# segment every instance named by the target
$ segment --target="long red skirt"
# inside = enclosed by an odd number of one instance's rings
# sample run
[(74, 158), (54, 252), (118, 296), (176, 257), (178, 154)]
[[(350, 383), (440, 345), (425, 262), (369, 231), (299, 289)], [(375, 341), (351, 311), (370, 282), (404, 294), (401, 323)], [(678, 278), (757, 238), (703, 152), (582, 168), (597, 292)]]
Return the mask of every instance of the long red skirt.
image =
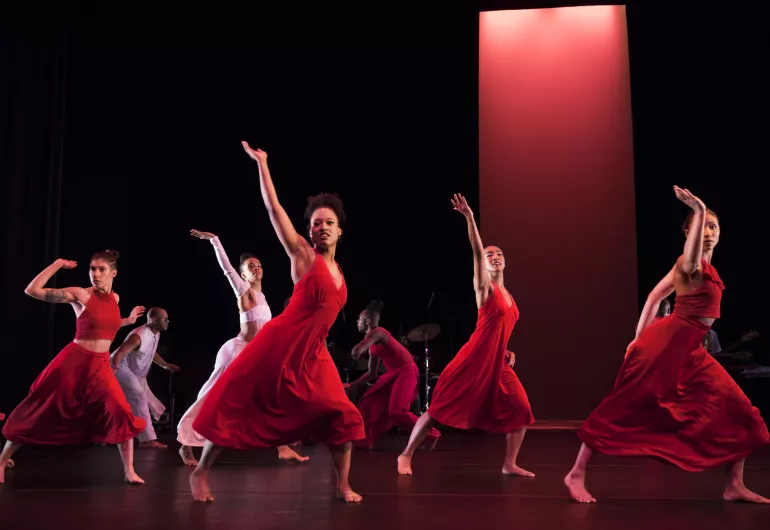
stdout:
[[(205, 397), (192, 428), (204, 438), (218, 445), (242, 450), (246, 449), (290, 445), (301, 439), (336, 445), (361, 439), (365, 434), (362, 418), (358, 410), (346, 395), (337, 369), (327, 349), (323, 347), (320, 352), (302, 357), (276, 354), (273, 350), (275, 335), (284, 336), (280, 326), (261, 329), (259, 339), (251, 341), (217, 381)], [(284, 341), (282, 345), (289, 352), (298, 350)], [(302, 344), (301, 333), (295, 333), (295, 339)]]
[(435, 389), (433, 398), (428, 411), (431, 417), (440, 423), (459, 429), (480, 429), (495, 433), (510, 433), (534, 423), (534, 416), (526, 393), (514, 371), (509, 365), (503, 362), (498, 381), (487, 386), (477, 386), (478, 381), (471, 377), (463, 377), (461, 367), (472, 363), (453, 364), (454, 359), (445, 369), (440, 376)]
[[(409, 434), (417, 421), (417, 416), (412, 413), (410, 409), (411, 404), (417, 396), (417, 385), (419, 378), (419, 371), (416, 364), (410, 364), (400, 369), (385, 372), (369, 390), (364, 394), (359, 403), (359, 409), (363, 418), (366, 432), (366, 438), (355, 443), (356, 447), (370, 448), (376, 440), (397, 424)], [(439, 431), (433, 427), (427, 437), (432, 441), (442, 436)]]
[(111, 444), (117, 444), (132, 439), (146, 428), (146, 420), (134, 416), (121, 388), (111, 368), (108, 352), (93, 352), (71, 342), (58, 354), (32, 384), (29, 395), (18, 405), (8, 417), (2, 431), (5, 438), (15, 443), (39, 445), (67, 445), (93, 442)]
[(592, 413), (578, 432), (579, 438), (590, 447), (605, 454), (631, 456), (650, 456), (660, 458), (688, 471), (700, 471), (740, 460), (770, 441), (768, 430), (760, 414), (731, 377), (702, 347), (702, 341), (709, 328), (699, 321), (674, 314), (650, 325), (639, 338), (626, 357), (612, 391)]

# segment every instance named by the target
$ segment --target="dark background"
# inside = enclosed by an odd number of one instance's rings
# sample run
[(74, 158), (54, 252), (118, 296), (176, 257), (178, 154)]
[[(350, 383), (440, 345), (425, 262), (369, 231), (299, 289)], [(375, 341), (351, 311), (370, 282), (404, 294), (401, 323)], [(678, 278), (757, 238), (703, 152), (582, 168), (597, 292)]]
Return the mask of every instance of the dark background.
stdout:
[[(267, 151), (278, 196), (299, 230), (307, 196), (323, 191), (338, 191), (345, 202), (349, 222), (337, 254), (350, 290), (344, 317), (332, 330), (333, 338), (347, 350), (360, 338), (353, 323), (371, 297), (386, 301), (382, 323), (395, 334), (425, 322), (439, 322), (444, 332), (431, 344), (444, 365), (468, 338), (475, 324), (471, 258), (463, 220), (448, 204), (452, 192), (464, 192), (475, 209), (478, 203), (477, 89), (478, 9), (521, 6), (496, 2), (445, 12), (440, 18), (359, 18), (377, 26), (371, 33), (336, 19), (307, 39), (260, 40), (251, 29), (219, 27), (221, 37), (205, 32), (86, 30), (64, 33), (0, 33), (0, 169), (2, 173), (3, 258), (1, 262), (3, 350), (0, 410), (9, 412), (23, 397), (36, 376), (74, 334), (74, 314), (69, 307), (44, 304), (22, 294), (27, 283), (58, 256), (79, 261), (77, 270), (60, 272), (49, 285), (88, 285), (87, 263), (91, 253), (106, 247), (122, 252), (116, 287), (125, 316), (135, 304), (167, 308), (172, 324), (162, 339), (169, 360), (184, 367), (174, 383), (181, 396), (192, 398), (211, 370), (217, 348), (237, 333), (237, 307), (231, 290), (218, 267), (210, 244), (190, 237), (191, 228), (217, 233), (234, 263), (242, 251), (258, 254), (265, 267), (264, 291), (275, 316), (292, 289), (288, 261), (272, 230), (259, 193), (256, 165), (241, 150), (241, 139)], [(640, 309), (647, 293), (670, 268), (685, 241), (678, 228), (686, 211), (672, 197), (671, 184), (689, 187), (720, 215), (723, 235), (713, 260), (727, 286), (716, 330), (725, 345), (746, 329), (760, 328), (769, 288), (763, 276), (761, 229), (767, 202), (759, 188), (765, 174), (767, 103), (762, 37), (750, 11), (677, 12), (630, 6), (627, 10), (632, 90), (636, 185), (637, 241)], [(589, 385), (596, 370), (617, 370), (623, 355), (619, 351), (617, 366), (596, 366), (587, 355), (583, 373), (574, 374)], [(614, 308), (585, 300), (585, 313), (610, 312)], [(551, 353), (557, 371), (560, 356), (585, 354), (567, 349)], [(167, 374), (156, 370), (150, 383), (162, 384)], [(564, 396), (554, 389), (554, 399), (580, 400), (582, 396)], [(291, 16), (272, 22), (291, 27)], [(564, 230), (581, 230), (566, 219)], [(122, 328), (116, 346), (131, 328)], [(589, 261), (590, 254), (569, 257)], [(543, 215), (555, 215), (543, 204)]]

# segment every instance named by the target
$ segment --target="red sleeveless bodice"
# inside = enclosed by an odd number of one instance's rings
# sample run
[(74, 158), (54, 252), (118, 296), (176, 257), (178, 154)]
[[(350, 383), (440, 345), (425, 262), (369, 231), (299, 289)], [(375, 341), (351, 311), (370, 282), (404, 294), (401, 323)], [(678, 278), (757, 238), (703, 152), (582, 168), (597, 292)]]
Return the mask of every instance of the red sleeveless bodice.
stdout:
[(378, 329), (385, 333), (387, 340), (387, 344), (374, 344), (369, 348), (370, 354), (380, 358), (388, 371), (397, 370), (415, 363), (410, 353), (384, 328), (378, 327)]
[(93, 340), (104, 339), (112, 341), (115, 337), (121, 326), (121, 320), (119, 308), (113, 292), (107, 294), (94, 290), (84, 310), (76, 321), (76, 340)]
[(676, 296), (674, 305), (673, 314), (677, 314), (682, 316), (700, 318), (720, 318), (720, 304), (723, 291), (725, 287), (716, 270), (711, 264), (702, 259), (701, 263), (703, 274), (703, 283), (701, 287), (688, 293)]

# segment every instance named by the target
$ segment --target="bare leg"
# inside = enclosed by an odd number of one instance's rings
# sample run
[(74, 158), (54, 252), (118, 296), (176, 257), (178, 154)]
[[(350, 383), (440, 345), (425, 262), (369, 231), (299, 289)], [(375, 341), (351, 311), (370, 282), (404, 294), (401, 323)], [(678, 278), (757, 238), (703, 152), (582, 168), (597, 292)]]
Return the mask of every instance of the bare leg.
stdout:
[(524, 427), (506, 435), (506, 453), (502, 473), (506, 475), (515, 475), (529, 477), (535, 477), (533, 473), (522, 468), (517, 465), (517, 457), (527, 429)]
[(730, 501), (751, 502), (765, 504), (770, 504), (770, 499), (766, 498), (747, 489), (744, 484), (744, 470), (745, 458), (732, 464), (729, 469), (729, 473), (723, 493), (723, 499)]
[(402, 475), (412, 475), (411, 461), (415, 451), (423, 442), (430, 432), (436, 421), (432, 419), (427, 411), (419, 418), (412, 431), (406, 448), (397, 459), (397, 463), (398, 473)]
[(361, 502), (362, 498), (360, 495), (353, 491), (349, 483), (349, 474), (351, 462), (352, 448), (352, 443), (348, 442), (340, 445), (329, 445), (334, 463), (337, 476), (337, 495), (338, 499), (347, 503), (356, 503)]
[(130, 484), (144, 484), (144, 480), (136, 474), (133, 464), (134, 448), (134, 440), (130, 439), (117, 445), (124, 468), (124, 481)]
[(564, 483), (568, 488), (571, 498), (576, 501), (582, 503), (595, 503), (596, 499), (585, 489), (585, 478), (588, 464), (593, 454), (593, 450), (583, 443), (580, 448), (576, 461), (572, 469), (564, 478)]
[(160, 442), (156, 440), (151, 440), (147, 441), (139, 442), (139, 447), (142, 448), (159, 448), (164, 449), (168, 447), (167, 445)]
[(309, 460), (309, 457), (300, 455), (289, 446), (284, 445), (278, 447), (278, 451), (279, 459), (283, 461), (290, 461), (299, 463)]
[(185, 465), (194, 466), (198, 466), (198, 461), (195, 457), (191, 446), (182, 445), (179, 450), (179, 453)]
[(211, 466), (223, 448), (214, 444), (207, 440), (204, 445), (200, 461), (195, 469), (191, 474), (189, 481), (194, 500), (200, 502), (213, 502), (214, 498), (211, 494), (208, 484), (208, 474)]
[(22, 445), (7, 440), (0, 456), (0, 484), (4, 483), (5, 472), (6, 468), (13, 468), (13, 460), (12, 462), (11, 457)]

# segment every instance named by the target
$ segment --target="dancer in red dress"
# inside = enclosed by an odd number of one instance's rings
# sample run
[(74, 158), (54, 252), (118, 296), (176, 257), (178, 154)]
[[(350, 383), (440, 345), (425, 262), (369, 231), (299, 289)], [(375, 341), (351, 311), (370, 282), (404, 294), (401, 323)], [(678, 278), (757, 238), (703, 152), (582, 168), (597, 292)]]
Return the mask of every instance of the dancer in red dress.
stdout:
[(338, 372), (325, 345), (325, 337), (347, 298), (346, 286), (341, 270), (334, 259), (344, 217), (341, 200), (334, 195), (322, 194), (309, 199), (306, 215), (310, 222), (309, 231), (312, 244), (298, 234), (277, 198), (268, 167), (266, 152), (253, 150), (243, 141), (244, 151), (258, 163), (262, 196), (274, 228), (291, 261), (291, 273), (295, 286), (289, 305), (281, 314), (263, 325), (256, 340), (249, 342), (209, 391), (193, 424), (193, 428), (206, 440), (200, 461), (189, 480), (195, 501), (213, 501), (208, 485), (208, 471), (223, 447), (242, 449), (288, 445), (298, 440), (311, 439), (329, 445), (337, 473), (337, 497), (346, 502), (359, 502), (362, 498), (352, 490), (348, 480), (351, 458), (352, 441), (365, 438), (362, 416), (346, 395)]
[(2, 432), (7, 441), (0, 457), (0, 483), (4, 482), (4, 471), (13, 453), (23, 445), (62, 445), (88, 443), (117, 444), (124, 468), (124, 480), (133, 484), (145, 482), (135, 473), (133, 465), (133, 438), (146, 428), (145, 420), (134, 416), (110, 364), (110, 346), (119, 328), (133, 323), (144, 313), (144, 307), (135, 307), (128, 318), (121, 319), (118, 305), (119, 297), (112, 289), (113, 280), (117, 274), (117, 252), (104, 251), (95, 254), (91, 259), (89, 272), (92, 287), (45, 288), (45, 284), (60, 269), (73, 269), (77, 262), (59, 259), (39, 274), (26, 288), (25, 293), (34, 298), (53, 303), (69, 303), (77, 314), (75, 338), (51, 362), (33, 383), (29, 394), (8, 417)]
[(490, 432), (506, 434), (506, 453), (501, 473), (524, 476), (534, 476), (534, 474), (518, 466), (517, 458), (527, 427), (535, 421), (524, 389), (513, 370), (515, 355), (507, 350), (507, 344), (519, 314), (516, 304), (505, 288), (503, 275), (505, 260), (502, 250), (493, 246), (484, 248), (472, 212), (463, 196), (456, 194), (452, 202), (454, 208), (465, 216), (474, 259), (474, 286), (478, 310), (478, 320), (473, 335), (442, 372), (435, 388), (429, 410), (424, 413), (413, 430), (407, 447), (398, 459), (398, 474), (412, 474), (411, 463), (414, 452), (426, 437), (430, 428), (437, 422), (461, 429), (482, 429)]
[[(590, 504), (596, 500), (585, 488), (587, 466), (595, 450), (610, 455), (657, 457), (688, 471), (700, 471), (727, 464), (730, 472), (722, 494), (725, 500), (766, 503), (770, 501), (746, 488), (743, 479), (745, 457), (770, 441), (767, 428), (758, 411), (724, 369), (702, 347), (703, 338), (720, 314), (720, 302), (724, 286), (711, 262), (720, 233), (718, 217), (689, 191), (674, 186), (676, 197), (692, 209), (682, 229), (687, 237), (683, 252), (672, 269), (648, 296), (637, 327), (636, 338), (629, 346), (613, 389), (584, 423), (578, 434), (582, 442), (575, 464), (564, 480), (572, 500)], [(673, 314), (652, 323), (661, 301), (675, 291), (676, 295)]]
[[(370, 355), (368, 371), (354, 382), (345, 385), (346, 389), (355, 388), (377, 377), (381, 361), (387, 370), (363, 396), (358, 406), (363, 418), (366, 431), (366, 439), (355, 442), (356, 447), (371, 449), (376, 440), (396, 424), (410, 434), (418, 419), (410, 410), (411, 404), (417, 396), (417, 386), (419, 378), (418, 368), (411, 354), (385, 329), (378, 326), (383, 303), (375, 299), (361, 312), (357, 324), (359, 331), (366, 333), (364, 339), (352, 349), (352, 357), (357, 360), (368, 350)], [(438, 430), (432, 428), (427, 438), (430, 449), (434, 447), (441, 435)]]

